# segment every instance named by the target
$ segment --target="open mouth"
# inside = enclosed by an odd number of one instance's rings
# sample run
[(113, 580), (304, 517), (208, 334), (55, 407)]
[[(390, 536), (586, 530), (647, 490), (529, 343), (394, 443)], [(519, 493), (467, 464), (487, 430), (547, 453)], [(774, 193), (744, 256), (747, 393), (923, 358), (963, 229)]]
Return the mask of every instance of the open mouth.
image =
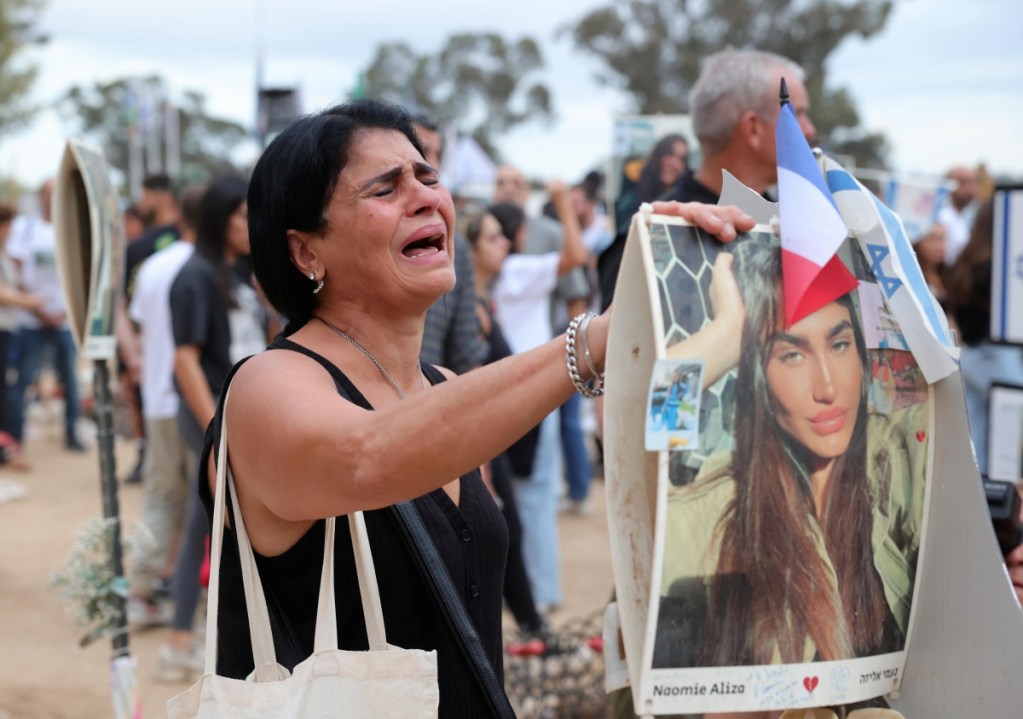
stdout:
[(444, 250), (444, 237), (443, 233), (438, 233), (415, 240), (411, 242), (402, 249), (402, 254), (407, 257), (413, 259), (430, 255), (436, 254)]

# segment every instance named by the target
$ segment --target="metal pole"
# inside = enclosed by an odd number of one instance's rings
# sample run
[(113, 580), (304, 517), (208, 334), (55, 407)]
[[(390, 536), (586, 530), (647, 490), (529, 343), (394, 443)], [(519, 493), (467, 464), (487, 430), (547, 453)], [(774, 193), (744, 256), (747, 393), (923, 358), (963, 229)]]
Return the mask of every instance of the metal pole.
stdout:
[[(114, 520), (111, 533), (110, 562), (114, 576), (124, 575), (117, 480), (114, 452), (113, 409), (110, 388), (109, 366), (107, 360), (95, 360), (94, 365), (94, 404), (96, 414), (102, 500), (104, 518)], [(116, 594), (111, 600), (118, 615), (117, 630), (111, 639), (114, 658), (129, 655), (127, 623), (124, 598)]]

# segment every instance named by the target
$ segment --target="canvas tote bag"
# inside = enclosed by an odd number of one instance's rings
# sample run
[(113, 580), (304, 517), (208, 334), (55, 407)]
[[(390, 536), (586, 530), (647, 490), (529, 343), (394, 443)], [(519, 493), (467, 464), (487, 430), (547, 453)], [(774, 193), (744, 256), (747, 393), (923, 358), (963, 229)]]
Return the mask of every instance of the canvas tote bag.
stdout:
[[(313, 654), (289, 672), (276, 661), (267, 605), (252, 550), (238, 506), (233, 479), (227, 460), (227, 418), (223, 409), (215, 494), (205, 653), (205, 673), (192, 687), (168, 701), (168, 719), (303, 719), (341, 717), (348, 719), (437, 718), (439, 699), (436, 652), (398, 648), (387, 644), (377, 581), (363, 516), (359, 511), (348, 515), (369, 644), (369, 651), (343, 651), (338, 649), (334, 583), (333, 579), (335, 518), (327, 518)], [(216, 675), (220, 569), (225, 521), (225, 491), (231, 491), (234, 525), (238, 543), (255, 668), (246, 681)]]

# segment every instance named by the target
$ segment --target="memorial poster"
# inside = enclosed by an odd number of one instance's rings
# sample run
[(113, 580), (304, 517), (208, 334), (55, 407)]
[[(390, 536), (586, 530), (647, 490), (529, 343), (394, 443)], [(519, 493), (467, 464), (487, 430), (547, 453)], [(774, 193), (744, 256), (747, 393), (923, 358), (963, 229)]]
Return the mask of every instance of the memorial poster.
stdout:
[(677, 220), (651, 216), (638, 242), (649, 242), (647, 281), (654, 284), (664, 358), (680, 363), (672, 378), (653, 378), (652, 389), (680, 377), (700, 379), (697, 440), (662, 454), (656, 509), (651, 596), (644, 647), (641, 707), (650, 714), (768, 710), (848, 704), (898, 691), (909, 639), (916, 570), (922, 548), (929, 469), (930, 390), (857, 242), (847, 239), (838, 254), (860, 286), (788, 327), (783, 320), (779, 240), (764, 226), (726, 246)]

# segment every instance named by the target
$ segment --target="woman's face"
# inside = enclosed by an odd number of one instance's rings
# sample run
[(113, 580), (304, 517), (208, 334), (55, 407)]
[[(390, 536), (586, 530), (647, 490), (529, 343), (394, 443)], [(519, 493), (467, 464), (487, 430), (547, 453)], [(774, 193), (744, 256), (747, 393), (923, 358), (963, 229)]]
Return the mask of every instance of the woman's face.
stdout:
[(665, 187), (673, 185), (681, 176), (685, 170), (687, 157), (687, 149), (685, 143), (677, 140), (673, 145), (670, 153), (663, 156), (660, 161), (660, 178), (661, 182)]
[(935, 266), (941, 264), (944, 260), (946, 237), (943, 225), (937, 224), (928, 231), (916, 244), (914, 248), (922, 265)]
[(787, 330), (781, 329), (770, 338), (766, 369), (767, 383), (776, 408), (775, 417), (781, 428), (814, 455), (822, 459), (833, 459), (843, 454), (848, 448), (858, 414), (862, 388), (862, 369), (849, 310), (843, 305), (833, 302), (801, 320)]
[(247, 220), (247, 202), (243, 201), (230, 217), (227, 226), (225, 248), (228, 258), (232, 260), (242, 256), (246, 256), (250, 254), (249, 234)]
[(452, 267), (454, 210), (450, 193), (440, 184), (437, 170), (428, 164), (405, 136), (397, 131), (372, 129), (358, 132), (351, 143), (348, 162), (338, 179), (337, 187), (326, 209), (327, 225), (322, 241), (315, 245), (328, 276), (327, 283), (343, 288), (348, 298), (360, 298), (375, 304), (393, 299), (398, 302), (407, 300), (409, 293), (431, 302), (454, 286), (454, 272)]
[(485, 214), (482, 219), (479, 237), (473, 247), (473, 261), (477, 273), (488, 277), (497, 274), (511, 247), (511, 241), (502, 234), (500, 224), (491, 214)]

